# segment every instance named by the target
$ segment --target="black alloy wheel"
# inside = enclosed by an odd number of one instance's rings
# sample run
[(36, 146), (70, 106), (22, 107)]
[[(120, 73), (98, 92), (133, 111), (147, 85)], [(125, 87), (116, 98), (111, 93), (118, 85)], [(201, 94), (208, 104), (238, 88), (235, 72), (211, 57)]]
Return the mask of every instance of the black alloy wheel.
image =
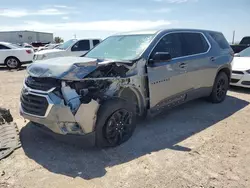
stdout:
[(219, 80), (218, 79), (217, 86), (217, 92), (216, 92), (218, 100), (220, 100), (225, 97), (227, 90), (228, 87), (225, 80), (222, 78)]
[(115, 146), (120, 144), (128, 140), (131, 136), (134, 130), (134, 126), (132, 124), (132, 113), (125, 109), (120, 109), (116, 111), (108, 118), (108, 119), (105, 126), (103, 127), (105, 128), (104, 135), (110, 145)]

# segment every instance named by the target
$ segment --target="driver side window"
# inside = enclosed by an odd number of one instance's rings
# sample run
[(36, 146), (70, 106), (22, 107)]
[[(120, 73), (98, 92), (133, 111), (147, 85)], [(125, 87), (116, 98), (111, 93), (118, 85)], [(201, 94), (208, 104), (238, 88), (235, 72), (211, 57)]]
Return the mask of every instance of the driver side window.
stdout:
[(160, 52), (168, 52), (171, 56), (173, 58), (181, 57), (183, 53), (182, 52), (181, 38), (181, 34), (179, 33), (171, 33), (173, 34), (168, 34), (162, 38), (158, 44), (156, 46), (153, 51), (151, 55), (151, 59), (153, 57), (155, 53)]

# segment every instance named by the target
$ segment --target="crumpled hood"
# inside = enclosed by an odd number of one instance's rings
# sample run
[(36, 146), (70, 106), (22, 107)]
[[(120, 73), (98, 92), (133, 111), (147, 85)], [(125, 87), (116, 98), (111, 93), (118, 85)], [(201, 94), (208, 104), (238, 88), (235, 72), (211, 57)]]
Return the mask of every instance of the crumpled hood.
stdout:
[(250, 69), (250, 57), (234, 57), (232, 64), (232, 70), (245, 71)]
[(66, 80), (79, 80), (83, 78), (93, 71), (97, 68), (98, 61), (97, 59), (82, 57), (57, 57), (59, 58), (55, 58), (44, 60), (38, 61), (29, 65), (27, 68), (27, 71), (30, 76), (37, 77), (48, 77)]

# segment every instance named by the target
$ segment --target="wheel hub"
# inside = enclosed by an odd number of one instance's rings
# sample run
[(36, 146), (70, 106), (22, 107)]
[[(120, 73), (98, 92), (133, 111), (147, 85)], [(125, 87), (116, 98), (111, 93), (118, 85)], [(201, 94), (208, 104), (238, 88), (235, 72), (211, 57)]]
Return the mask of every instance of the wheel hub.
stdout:
[(123, 109), (116, 111), (109, 119), (106, 126), (105, 136), (108, 142), (113, 145), (116, 145), (123, 142), (131, 132), (131, 123), (132, 118), (131, 113), (124, 109)]
[(14, 59), (9, 59), (7, 62), (8, 66), (12, 68), (15, 68), (17, 65), (18, 64), (16, 60)]
[(218, 81), (217, 88), (217, 97), (219, 97), (219, 98), (223, 97), (223, 96), (225, 93), (226, 89), (225, 80), (222, 79)]

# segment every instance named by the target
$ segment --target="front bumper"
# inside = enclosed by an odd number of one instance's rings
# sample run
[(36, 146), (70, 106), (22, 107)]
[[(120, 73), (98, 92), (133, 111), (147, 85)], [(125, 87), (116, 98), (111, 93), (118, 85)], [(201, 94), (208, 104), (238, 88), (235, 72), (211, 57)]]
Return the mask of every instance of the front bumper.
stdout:
[(233, 71), (231, 79), (230, 85), (235, 86), (243, 87), (248, 88), (250, 88), (250, 74), (244, 71)]
[(51, 136), (55, 139), (59, 141), (74, 145), (86, 148), (90, 147), (95, 146), (95, 132), (92, 132), (85, 135), (81, 135), (71, 134), (64, 135), (55, 133), (45, 126), (40, 124), (34, 123), (31, 125), (33, 126), (46, 134)]
[[(56, 134), (63, 135), (63, 136), (68, 135), (84, 136), (94, 132), (95, 121), (96, 117), (96, 113), (99, 107), (99, 105), (96, 101), (92, 101), (88, 104), (81, 104), (77, 112), (73, 114), (70, 108), (64, 104), (64, 100), (52, 92), (56, 88), (51, 88), (50, 90), (46, 91), (37, 90), (30, 88), (24, 83), (24, 85), (21, 96), (20, 115), (29, 120), (38, 124), (43, 125), (51, 131)], [(47, 102), (46, 103), (45, 107), (40, 108), (40, 106), (45, 104), (34, 103), (39, 100)], [(26, 96), (32, 96), (30, 99)]]

